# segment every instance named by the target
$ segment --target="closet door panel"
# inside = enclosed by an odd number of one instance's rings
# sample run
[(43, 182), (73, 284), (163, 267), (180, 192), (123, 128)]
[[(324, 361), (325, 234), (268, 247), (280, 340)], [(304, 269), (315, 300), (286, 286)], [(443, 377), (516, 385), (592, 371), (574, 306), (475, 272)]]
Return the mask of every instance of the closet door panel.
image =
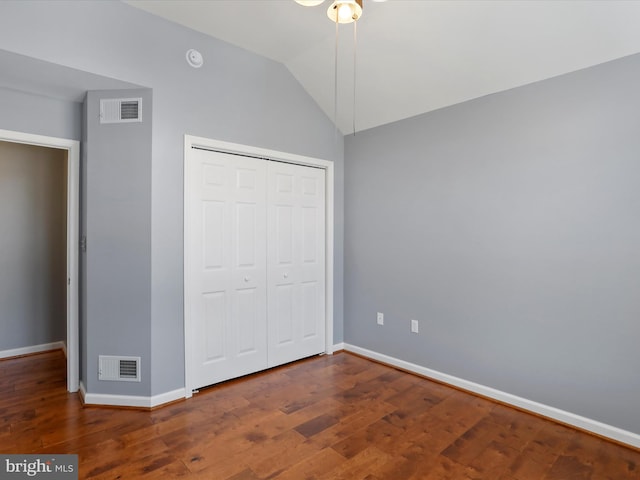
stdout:
[(267, 226), (268, 322), (269, 367), (278, 365), (323, 352), (325, 346), (325, 172), (321, 169), (269, 161), (267, 176), (267, 195), (268, 221)]
[(187, 233), (186, 280), (188, 284), (187, 309), (192, 327), (190, 345), (192, 384), (199, 387), (209, 385), (324, 352), (325, 346), (325, 170), (203, 150), (193, 150), (189, 155), (187, 211), (185, 222)]
[(202, 150), (194, 150), (189, 160), (195, 162), (190, 166), (189, 191), (189, 215), (186, 221), (190, 240), (187, 279), (190, 283), (190, 298), (185, 299), (189, 304), (193, 326), (192, 349), (195, 385), (205, 386), (267, 368), (266, 315), (266, 166), (265, 161)]

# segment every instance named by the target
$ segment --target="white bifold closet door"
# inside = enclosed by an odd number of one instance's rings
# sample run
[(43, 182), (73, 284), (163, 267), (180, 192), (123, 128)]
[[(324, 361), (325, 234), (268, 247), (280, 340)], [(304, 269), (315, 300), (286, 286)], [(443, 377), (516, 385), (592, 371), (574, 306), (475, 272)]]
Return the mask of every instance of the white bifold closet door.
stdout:
[(188, 299), (194, 332), (191, 345), (194, 357), (193, 370), (195, 385), (205, 386), (262, 369), (267, 362), (266, 293), (266, 161), (193, 149), (191, 157), (194, 163), (189, 181), (190, 203), (188, 222), (190, 245), (188, 245), (190, 294)]
[(322, 169), (269, 161), (267, 191), (268, 217), (267, 228), (268, 350), (269, 366), (279, 365), (324, 351), (325, 339), (325, 171)]
[(193, 327), (191, 373), (196, 387), (209, 385), (323, 352), (325, 344), (325, 189), (324, 170), (204, 150), (193, 149), (190, 156), (191, 166), (188, 180), (189, 202), (187, 225), (189, 235), (187, 275), (189, 284), (188, 309)]

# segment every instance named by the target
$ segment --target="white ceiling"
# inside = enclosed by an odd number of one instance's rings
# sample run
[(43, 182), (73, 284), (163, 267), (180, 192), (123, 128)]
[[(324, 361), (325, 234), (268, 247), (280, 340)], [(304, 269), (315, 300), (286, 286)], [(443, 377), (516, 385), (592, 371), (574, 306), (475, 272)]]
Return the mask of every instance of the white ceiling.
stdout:
[[(364, 12), (357, 25), (356, 111), (355, 127), (359, 131), (486, 95), (566, 73), (640, 52), (640, 0), (604, 0), (462, 1), (392, 0), (382, 3), (364, 0)], [(330, 118), (334, 118), (334, 94), (335, 27), (325, 15), (331, 0), (317, 7), (303, 7), (290, 0), (125, 0), (128, 4), (283, 63)], [(339, 30), (338, 126), (343, 133), (353, 132), (353, 26), (344, 24)]]

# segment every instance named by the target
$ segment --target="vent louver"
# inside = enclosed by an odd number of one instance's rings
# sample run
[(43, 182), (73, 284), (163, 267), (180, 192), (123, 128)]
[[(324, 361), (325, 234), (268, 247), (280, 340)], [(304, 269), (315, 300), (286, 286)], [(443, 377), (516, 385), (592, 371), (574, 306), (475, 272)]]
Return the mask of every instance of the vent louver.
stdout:
[(141, 106), (142, 102), (142, 98), (127, 98), (123, 99), (100, 99), (100, 123), (119, 123), (142, 122), (142, 110)]
[(119, 363), (119, 374), (120, 378), (137, 379), (138, 373), (138, 363), (133, 360), (123, 360), (121, 359)]
[(101, 355), (99, 358), (99, 365), (98, 380), (114, 381), (132, 381), (139, 382), (141, 381), (140, 374), (140, 357), (132, 357), (110, 356)]
[(120, 103), (120, 118), (123, 120), (139, 120), (139, 101), (124, 101)]

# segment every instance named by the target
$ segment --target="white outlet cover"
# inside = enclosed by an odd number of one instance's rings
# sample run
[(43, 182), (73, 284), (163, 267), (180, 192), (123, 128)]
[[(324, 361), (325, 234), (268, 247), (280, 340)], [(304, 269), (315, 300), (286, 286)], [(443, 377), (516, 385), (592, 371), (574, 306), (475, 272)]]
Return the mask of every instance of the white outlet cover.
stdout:
[(377, 315), (377, 324), (380, 325), (384, 325), (384, 314), (380, 312), (378, 312)]
[(411, 332), (414, 333), (419, 333), (419, 322), (416, 320), (411, 320)]

